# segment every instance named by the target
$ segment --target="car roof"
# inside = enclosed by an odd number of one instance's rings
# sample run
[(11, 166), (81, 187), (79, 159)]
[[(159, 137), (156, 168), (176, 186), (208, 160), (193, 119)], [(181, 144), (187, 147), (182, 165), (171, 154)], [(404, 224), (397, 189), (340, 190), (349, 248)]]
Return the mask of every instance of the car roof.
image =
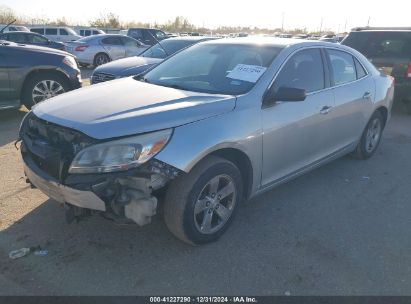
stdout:
[(195, 41), (208, 40), (217, 39), (216, 37), (202, 36), (185, 36), (181, 37), (171, 37), (164, 40), (161, 42), (170, 41)]
[(21, 34), (28, 34), (37, 35), (41, 35), (39, 34), (34, 32), (20, 31), (10, 31), (12, 32), (2, 33), (0, 34), (16, 34), (14, 33)]
[(354, 30), (349, 33), (363, 33), (378, 32), (382, 32), (399, 33), (404, 32), (409, 33), (411, 32), (411, 28), (410, 30), (402, 29), (373, 29), (369, 30)]
[(68, 26), (55, 26), (49, 25), (47, 26), (34, 26), (29, 28), (32, 29), (40, 29), (55, 28), (72, 28)]
[(271, 37), (262, 37), (253, 37), (231, 38), (214, 40), (202, 42), (204, 44), (225, 44), (248, 45), (255, 45), (271, 47), (279, 47), (283, 48), (294, 45), (309, 46), (328, 46), (335, 45), (327, 42), (325, 42), (308, 40), (304, 39), (283, 38)]
[(153, 30), (162, 31), (162, 30), (154, 28), (150, 28), (138, 27), (131, 27), (133, 28), (129, 28), (125, 30), (137, 30), (135, 29), (142, 30)]

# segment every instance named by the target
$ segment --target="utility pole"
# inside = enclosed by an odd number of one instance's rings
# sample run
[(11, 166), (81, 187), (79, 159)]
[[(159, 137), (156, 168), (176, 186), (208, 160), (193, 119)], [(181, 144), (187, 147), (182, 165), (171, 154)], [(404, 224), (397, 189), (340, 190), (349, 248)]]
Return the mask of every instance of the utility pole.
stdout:
[(281, 29), (283, 33), (284, 30), (284, 20), (285, 14), (283, 11), (282, 16), (282, 24)]
[(370, 21), (370, 19), (371, 17), (368, 18), (367, 27), (369, 27)]
[(319, 31), (321, 36), (322, 32), (323, 20), (323, 16), (321, 19), (320, 30)]
[(347, 18), (345, 21), (344, 32), (346, 32), (347, 22)]

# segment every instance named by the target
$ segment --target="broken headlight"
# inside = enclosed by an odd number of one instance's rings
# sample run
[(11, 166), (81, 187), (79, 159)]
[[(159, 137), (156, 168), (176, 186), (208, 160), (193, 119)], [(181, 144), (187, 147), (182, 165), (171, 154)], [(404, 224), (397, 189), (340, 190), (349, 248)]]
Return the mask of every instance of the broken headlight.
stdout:
[(120, 139), (90, 146), (82, 150), (76, 155), (69, 168), (69, 173), (76, 174), (103, 173), (127, 170), (138, 166), (146, 162), (162, 150), (170, 138), (172, 133), (171, 129)]

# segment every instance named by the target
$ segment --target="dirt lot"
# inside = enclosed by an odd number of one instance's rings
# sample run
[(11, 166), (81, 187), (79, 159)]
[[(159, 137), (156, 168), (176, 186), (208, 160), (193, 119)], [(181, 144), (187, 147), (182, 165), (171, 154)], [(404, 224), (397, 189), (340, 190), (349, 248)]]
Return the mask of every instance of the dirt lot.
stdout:
[[(161, 219), (157, 217), (152, 224), (141, 228), (134, 226), (119, 226), (97, 216), (76, 224), (66, 225), (63, 208), (38, 191), (30, 189), (25, 182), (18, 151), (13, 144), (24, 111), (0, 111), (0, 295), (96, 295), (219, 294), (282, 295), (289, 292), (293, 295), (402, 295), (411, 294), (411, 219), (411, 116), (396, 113), (386, 129), (382, 144), (376, 155), (368, 161), (359, 161), (344, 157), (244, 204), (232, 226), (219, 242), (202, 247), (191, 247), (181, 243), (170, 235)], [(16, 260), (9, 260), (8, 255), (9, 250), (39, 245), (49, 250), (49, 255), (44, 258), (32, 255)]]

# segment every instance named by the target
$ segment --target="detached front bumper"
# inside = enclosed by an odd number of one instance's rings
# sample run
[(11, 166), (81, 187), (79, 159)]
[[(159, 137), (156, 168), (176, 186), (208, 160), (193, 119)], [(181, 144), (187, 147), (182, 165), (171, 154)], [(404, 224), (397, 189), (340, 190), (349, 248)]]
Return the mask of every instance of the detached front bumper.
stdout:
[(49, 197), (61, 203), (68, 203), (77, 207), (101, 211), (106, 211), (106, 206), (103, 200), (99, 198), (96, 194), (91, 191), (83, 191), (68, 187), (61, 184), (55, 179), (39, 169), (33, 161), (28, 157), (23, 156), (24, 172), (31, 183)]

